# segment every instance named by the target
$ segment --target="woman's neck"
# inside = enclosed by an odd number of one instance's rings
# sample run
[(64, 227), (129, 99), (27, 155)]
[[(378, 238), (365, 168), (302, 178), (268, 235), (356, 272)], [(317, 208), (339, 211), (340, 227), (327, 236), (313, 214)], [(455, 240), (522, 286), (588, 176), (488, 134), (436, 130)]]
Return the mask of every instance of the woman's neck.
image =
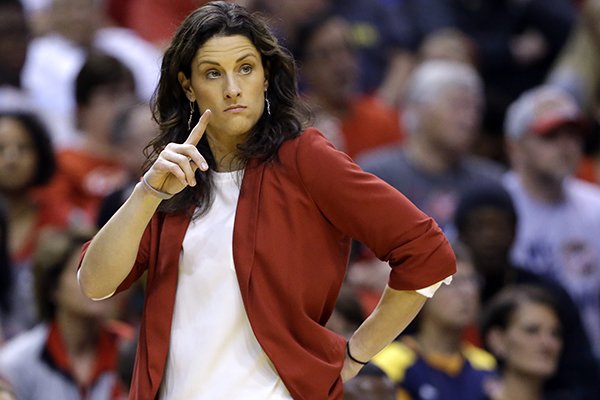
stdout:
[(438, 353), (448, 355), (454, 354), (460, 351), (461, 345), (461, 339), (462, 331), (455, 329), (444, 329), (444, 328), (424, 320), (423, 320), (419, 329), (419, 332), (416, 337), (420, 346), (425, 353)]
[(97, 352), (97, 347), (100, 331), (100, 325), (97, 320), (87, 319), (83, 319), (66, 312), (60, 312), (60, 309), (56, 315), (56, 321), (70, 362), (71, 372), (78, 383), (82, 385), (86, 385), (90, 383), (95, 367)]
[(499, 395), (495, 400), (541, 400), (543, 397), (543, 380), (530, 376), (526, 376), (522, 374), (514, 373), (511, 371), (506, 371), (503, 376), (502, 385)]
[(238, 146), (240, 142), (236, 140), (227, 143), (219, 140), (215, 140), (211, 135), (207, 136), (209, 145), (212, 153), (215, 160), (217, 172), (228, 172), (240, 170), (244, 167), (244, 162), (238, 158)]

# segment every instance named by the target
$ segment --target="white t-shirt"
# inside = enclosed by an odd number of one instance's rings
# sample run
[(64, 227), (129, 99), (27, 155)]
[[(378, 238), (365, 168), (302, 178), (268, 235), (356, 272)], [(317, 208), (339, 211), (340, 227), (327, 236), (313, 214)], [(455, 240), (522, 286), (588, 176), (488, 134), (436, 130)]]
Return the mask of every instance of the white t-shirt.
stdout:
[(234, 222), (242, 175), (236, 172), (224, 173), (211, 172), (214, 176), (214, 202), (206, 214), (190, 223), (183, 242), (183, 248), (180, 258), (178, 283), (171, 331), (170, 348), (160, 395), (160, 400), (231, 400), (235, 399), (254, 400), (288, 400), (292, 398), (272, 364), (260, 346), (251, 328), (242, 300), (234, 265), (232, 243)]
[(567, 179), (564, 184), (565, 200), (556, 204), (543, 203), (531, 197), (523, 187), (519, 179), (513, 172), (505, 176), (504, 184), (514, 200), (518, 215), (518, 230), (512, 250), (512, 261), (518, 266), (554, 280), (564, 286), (578, 306), (585, 328), (592, 343), (597, 357), (600, 356), (600, 188), (575, 179)]

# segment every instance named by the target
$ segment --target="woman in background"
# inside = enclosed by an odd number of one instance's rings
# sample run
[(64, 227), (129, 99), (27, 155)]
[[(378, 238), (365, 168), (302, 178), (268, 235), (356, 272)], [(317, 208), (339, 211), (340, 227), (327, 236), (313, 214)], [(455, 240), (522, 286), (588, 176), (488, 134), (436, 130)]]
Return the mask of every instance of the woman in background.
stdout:
[[(483, 343), (498, 359), (500, 376), (496, 385), (491, 385), (489, 399), (494, 400), (539, 400), (547, 398), (544, 388), (545, 383), (551, 378), (556, 371), (562, 348), (561, 324), (554, 299), (540, 287), (525, 285), (509, 285), (498, 293), (489, 303), (483, 313), (481, 326)], [(573, 395), (562, 394), (571, 399), (581, 398)]]

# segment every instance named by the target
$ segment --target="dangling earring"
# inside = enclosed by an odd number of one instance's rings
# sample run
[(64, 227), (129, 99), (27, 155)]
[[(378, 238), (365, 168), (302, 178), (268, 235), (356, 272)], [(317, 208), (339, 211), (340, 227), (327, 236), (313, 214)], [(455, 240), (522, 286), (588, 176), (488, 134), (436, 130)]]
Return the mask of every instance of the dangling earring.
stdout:
[(188, 122), (188, 131), (191, 131), (191, 125), (193, 117), (194, 111), (194, 104), (191, 100), (190, 103), (190, 112)]
[(265, 94), (265, 99), (267, 111), (267, 113), (270, 117), (271, 115), (271, 107), (270, 102), (267, 96)]

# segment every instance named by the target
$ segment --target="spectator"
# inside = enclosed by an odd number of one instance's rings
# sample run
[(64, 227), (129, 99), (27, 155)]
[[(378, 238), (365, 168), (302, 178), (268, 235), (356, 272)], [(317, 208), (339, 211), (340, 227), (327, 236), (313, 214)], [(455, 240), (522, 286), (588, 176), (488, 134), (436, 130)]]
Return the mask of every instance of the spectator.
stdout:
[(352, 38), (355, 44), (356, 55), (359, 66), (358, 88), (360, 92), (375, 96), (390, 106), (395, 107), (399, 106), (405, 87), (407, 79), (415, 63), (415, 52), (417, 45), (410, 13), (410, 5), (408, 0), (335, 0), (333, 9), (336, 14), (346, 19), (349, 23)]
[(44, 194), (59, 199), (71, 208), (71, 218), (79, 223), (94, 225), (102, 199), (124, 183), (127, 177), (111, 138), (111, 128), (116, 114), (121, 107), (134, 99), (134, 81), (131, 71), (123, 64), (115, 58), (105, 54), (95, 53), (90, 55), (77, 76), (75, 94), (78, 110), (79, 141), (58, 151), (58, 171)]
[(142, 175), (145, 159), (144, 150), (149, 140), (158, 134), (158, 126), (152, 117), (150, 106), (146, 103), (132, 103), (125, 105), (119, 109), (111, 126), (111, 137), (110, 141), (121, 164), (124, 168), (127, 175), (124, 184), (108, 195), (102, 200), (97, 222), (98, 227), (103, 226), (129, 196)]
[(462, 341), (464, 330), (476, 321), (479, 310), (479, 288), (480, 280), (467, 249), (461, 245), (454, 245), (457, 262), (457, 271), (449, 285), (441, 287), (433, 298), (428, 301), (415, 321), (417, 327), (414, 335), (404, 335), (379, 353), (372, 361), (383, 370), (396, 383), (398, 391), (397, 398), (409, 400), (445, 399), (478, 400), (485, 398), (485, 389), (494, 376), (495, 364), (494, 358), (484, 350)]
[(7, 343), (0, 351), (0, 373), (10, 381), (19, 400), (58, 399), (64, 400), (95, 399), (115, 399), (119, 392), (116, 370), (120, 338), (106, 326), (114, 311), (115, 301), (95, 302), (86, 298), (79, 289), (76, 276), (80, 246), (92, 236), (87, 233), (72, 231), (48, 231), (36, 249), (34, 260), (35, 282), (38, 310), (43, 323)]
[(304, 84), (303, 93), (315, 115), (315, 126), (339, 149), (354, 158), (366, 151), (377, 147), (400, 142), (402, 138), (397, 112), (373, 96), (365, 96), (360, 93), (358, 85), (358, 65), (348, 23), (341, 17), (331, 14), (324, 14), (302, 25), (297, 36), (297, 58), (300, 64), (301, 80)]
[(407, 135), (405, 145), (386, 148), (369, 153), (358, 159), (359, 164), (366, 170), (375, 174), (399, 190), (421, 209), (433, 217), (442, 228), (446, 229), (452, 221), (457, 201), (461, 191), (469, 184), (475, 181), (491, 181), (500, 179), (502, 168), (493, 162), (470, 155), (471, 146), (477, 137), (483, 102), (481, 81), (475, 69), (469, 65), (447, 60), (424, 61), (414, 72), (409, 83), (404, 103), (403, 119)]
[(513, 198), (519, 220), (515, 241), (511, 253), (512, 262), (528, 270), (553, 280), (564, 286), (577, 305), (596, 357), (600, 358), (600, 243), (596, 239), (600, 234), (600, 188), (572, 177), (581, 157), (582, 138), (584, 130), (581, 124), (583, 116), (574, 99), (563, 90), (549, 86), (542, 86), (526, 92), (509, 107), (505, 126), (508, 152), (513, 170), (504, 177), (504, 184)]
[[(499, 360), (500, 376), (495, 385), (491, 385), (489, 396), (490, 400), (512, 400), (517, 399), (540, 400), (547, 398), (543, 387), (547, 381), (556, 371), (562, 347), (562, 329), (554, 301), (551, 296), (540, 288), (523, 285), (507, 286), (497, 295), (484, 310), (481, 327), (485, 345)], [(562, 399), (572, 399), (566, 393)]]
[(7, 235), (3, 239), (7, 243), (12, 273), (13, 289), (10, 296), (12, 309), (3, 322), (5, 334), (7, 338), (33, 326), (36, 320), (32, 290), (31, 257), (42, 228), (49, 226), (64, 226), (68, 223), (66, 211), (58, 199), (41, 195), (37, 192), (47, 184), (55, 173), (55, 156), (46, 127), (33, 114), (18, 112), (0, 112), (0, 193), (6, 212), (8, 223)]
[(27, 60), (23, 73), (23, 85), (39, 108), (53, 115), (56, 121), (62, 128), (55, 142), (58, 147), (70, 144), (75, 135), (73, 126), (76, 112), (76, 105), (72, 94), (75, 92), (75, 79), (90, 51), (98, 51), (113, 55), (131, 70), (136, 84), (136, 93), (141, 100), (149, 101), (157, 82), (161, 55), (159, 50), (128, 29), (105, 26), (105, 17), (101, 1), (93, 0), (51, 0), (49, 14), (52, 30), (46, 34), (33, 39), (28, 49)]
[[(418, 207), (433, 217), (450, 238), (454, 235), (451, 229), (455, 207), (462, 190), (472, 183), (478, 181), (499, 181), (504, 168), (494, 162), (471, 155), (470, 150), (478, 134), (482, 105), (482, 84), (477, 72), (471, 65), (445, 59), (425, 60), (413, 71), (404, 97), (402, 116), (406, 139), (403, 145), (389, 146), (367, 152), (357, 159), (362, 168), (386, 181), (401, 192)], [(367, 313), (373, 308), (381, 290), (385, 285), (384, 265), (358, 244), (357, 262), (350, 267), (349, 278), (357, 287)]]
[(485, 85), (486, 108), (484, 112), (482, 137), (497, 145), (488, 148), (492, 153), (487, 156), (502, 161), (506, 161), (500, 145), (502, 136), (502, 124), (506, 108), (521, 92), (542, 83), (567, 39), (576, 18), (576, 10), (571, 0), (529, 0), (525, 1), (503, 0), (490, 1), (480, 0), (410, 0), (413, 12), (412, 19), (417, 37), (424, 38), (444, 28), (456, 28), (470, 37), (475, 45), (479, 70)]
[[(570, 391), (578, 390), (577, 398), (574, 393), (572, 399), (593, 398), (592, 394), (597, 392), (598, 367), (595, 361), (589, 340), (583, 327), (579, 311), (570, 296), (562, 286), (556, 282), (515, 265), (510, 261), (510, 251), (514, 242), (518, 223), (516, 211), (509, 193), (499, 184), (476, 184), (464, 192), (458, 204), (455, 221), (459, 239), (468, 246), (473, 256), (474, 266), (483, 279), (482, 302), (484, 306), (504, 287), (511, 284), (527, 284), (542, 287), (556, 300), (563, 330), (563, 349), (557, 372), (553, 378), (548, 381), (547, 388), (549, 393), (560, 393), (566, 389)], [(479, 343), (479, 335), (474, 331), (469, 331), (469, 340)]]

